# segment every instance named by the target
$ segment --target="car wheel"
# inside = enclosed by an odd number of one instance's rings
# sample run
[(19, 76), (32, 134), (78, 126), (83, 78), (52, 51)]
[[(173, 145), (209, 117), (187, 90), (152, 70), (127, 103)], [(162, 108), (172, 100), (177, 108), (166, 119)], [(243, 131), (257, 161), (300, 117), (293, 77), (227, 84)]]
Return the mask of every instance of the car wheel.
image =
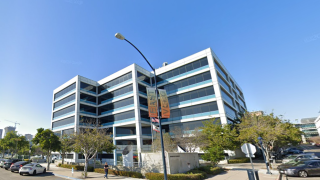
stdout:
[(36, 170), (34, 170), (33, 173), (33, 175), (36, 175)]
[(307, 177), (308, 175), (306, 171), (299, 171), (299, 176), (302, 177)]
[(13, 173), (15, 171), (10, 171)]
[(18, 173), (22, 176), (24, 174), (20, 173)]
[(5, 168), (5, 170), (8, 170), (8, 168)]
[(43, 173), (46, 173), (46, 169), (45, 170), (44, 168)]

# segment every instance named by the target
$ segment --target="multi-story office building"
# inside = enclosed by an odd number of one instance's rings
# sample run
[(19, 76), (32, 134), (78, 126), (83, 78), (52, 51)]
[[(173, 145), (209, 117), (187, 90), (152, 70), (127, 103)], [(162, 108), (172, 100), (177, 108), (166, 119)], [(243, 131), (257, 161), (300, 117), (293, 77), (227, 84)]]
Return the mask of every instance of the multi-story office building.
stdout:
[[(72, 133), (79, 130), (83, 125), (84, 119), (89, 119), (97, 121), (104, 128), (108, 128), (108, 131), (113, 134), (113, 141), (119, 149), (115, 150), (113, 154), (104, 154), (102, 157), (110, 160), (110, 163), (116, 163), (124, 147), (129, 144), (133, 145), (134, 154), (138, 156), (144, 151), (151, 151), (151, 133), (150, 121), (148, 115), (148, 109), (146, 88), (154, 86), (154, 77), (153, 73), (135, 64), (133, 64), (99, 81), (95, 81), (81, 76), (76, 76), (53, 91), (52, 126), (52, 130), (58, 135)], [(162, 131), (169, 132), (175, 127), (191, 130), (203, 125), (203, 121), (215, 118), (224, 124), (237, 117), (237, 112), (246, 110), (244, 97), (240, 87), (210, 48), (202, 51), (168, 65), (164, 62), (164, 66), (156, 70), (158, 87), (167, 91), (171, 111), (171, 115), (169, 119), (162, 119)], [(74, 153), (66, 156), (76, 162), (83, 157)]]
[(9, 127), (5, 127), (4, 130), (4, 138), (5, 136), (8, 132), (15, 131), (16, 128), (11, 126), (7, 126)]
[(25, 137), (27, 141), (31, 141), (33, 139), (33, 135), (29, 134), (25, 134)]
[(304, 134), (302, 136), (302, 140), (305, 144), (306, 143), (308, 139), (312, 137), (319, 136), (319, 135), (318, 131), (316, 127), (315, 121), (317, 118), (315, 117), (311, 117), (313, 118), (302, 118), (300, 124), (295, 124), (295, 127), (301, 128), (300, 129)]
[(2, 139), (2, 137), (3, 129), (0, 129), (0, 139)]

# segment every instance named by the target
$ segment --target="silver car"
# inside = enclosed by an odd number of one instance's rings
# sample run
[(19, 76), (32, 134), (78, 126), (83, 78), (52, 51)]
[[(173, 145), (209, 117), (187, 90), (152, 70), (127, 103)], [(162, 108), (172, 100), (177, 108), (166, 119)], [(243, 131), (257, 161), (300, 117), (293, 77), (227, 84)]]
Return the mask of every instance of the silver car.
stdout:
[(297, 154), (293, 155), (290, 155), (282, 160), (282, 163), (287, 163), (291, 161), (307, 160), (312, 159), (318, 159), (318, 157), (314, 155), (310, 154)]
[(46, 173), (46, 168), (42, 166), (38, 163), (32, 163), (24, 165), (21, 169), (20, 167), (19, 174), (21, 175), (25, 174), (32, 175), (30, 174), (35, 175), (41, 173)]

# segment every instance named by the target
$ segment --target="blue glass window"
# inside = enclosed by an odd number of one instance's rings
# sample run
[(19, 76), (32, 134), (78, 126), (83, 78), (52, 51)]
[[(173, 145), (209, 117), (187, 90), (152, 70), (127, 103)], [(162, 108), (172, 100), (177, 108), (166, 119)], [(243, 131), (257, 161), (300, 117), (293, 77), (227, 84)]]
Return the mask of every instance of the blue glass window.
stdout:
[(195, 114), (207, 112), (213, 111), (217, 111), (218, 109), (217, 102), (212, 102), (204, 104), (203, 104), (191, 106), (192, 107), (187, 107), (178, 109), (174, 109), (170, 111), (171, 113), (170, 118), (172, 118), (184, 116)]
[(54, 108), (56, 108), (65, 104), (67, 104), (67, 103), (72, 101), (75, 100), (75, 94), (73, 94), (63, 99), (58, 101), (59, 102), (54, 103)]
[(175, 76), (182, 74), (186, 72), (191, 71), (198, 68), (208, 65), (208, 61), (206, 57), (201, 59), (188, 64), (180, 67), (159, 75), (157, 75), (157, 82), (164, 81), (162, 80), (168, 79)]
[(223, 91), (225, 90), (221, 90), (221, 94), (223, 99), (231, 105), (235, 106), (234, 105), (234, 103), (232, 98), (225, 92)]
[(168, 97), (169, 102), (170, 106), (176, 104), (180, 102), (187, 101), (189, 100), (198, 98), (215, 94), (213, 87), (214, 86), (210, 86), (205, 88), (200, 89), (185, 93), (173, 96)]
[(54, 128), (70, 124), (75, 123), (75, 117), (73, 116), (68, 118), (67, 118), (57, 121), (53, 122), (52, 124), (52, 128)]
[(132, 84), (127, 86), (126, 86), (111, 92), (105, 94), (98, 97), (98, 101), (100, 105), (101, 104), (108, 100), (127, 93), (132, 92), (133, 92), (133, 88)]
[(130, 72), (126, 74), (119, 77), (104, 84), (99, 86), (99, 94), (105, 90), (113, 86), (117, 85), (130, 79), (132, 79), (132, 72)]
[(134, 100), (133, 97), (132, 97), (119, 101), (105, 105), (98, 108), (99, 115), (103, 114), (105, 112), (119, 108), (134, 104)]
[(143, 74), (139, 72), (137, 72), (137, 78), (138, 80), (143, 82), (146, 83), (148, 84), (146, 85), (150, 85), (150, 77), (148, 77), (148, 76)]
[(218, 75), (218, 80), (220, 85), (221, 85), (229, 92), (231, 92), (230, 89), (229, 85)]
[(218, 72), (227, 80), (228, 80), (226, 73), (225, 74), (224, 70), (221, 70), (223, 69), (219, 66), (221, 65), (218, 65), (215, 61), (215, 67)]
[(134, 118), (135, 116), (134, 110), (130, 110), (132, 111), (127, 111), (122, 113), (111, 115), (99, 118), (98, 120), (99, 124), (103, 125), (105, 123), (113, 122), (122, 120)]
[(80, 84), (80, 88), (81, 90), (89, 92), (93, 94), (96, 94), (96, 86), (91, 85), (81, 82)]
[(232, 117), (230, 118), (235, 119), (237, 117), (236, 112), (236, 111), (232, 109), (232, 108), (225, 104), (224, 103), (224, 107), (227, 115), (229, 115), (229, 117)]
[(70, 113), (75, 111), (75, 105), (74, 105), (67, 107), (58, 111), (53, 113), (53, 118), (56, 118), (65, 114)]
[(56, 100), (58, 98), (71, 91), (75, 89), (76, 87), (76, 83), (73, 83), (73, 84), (65, 88), (54, 95), (54, 99)]

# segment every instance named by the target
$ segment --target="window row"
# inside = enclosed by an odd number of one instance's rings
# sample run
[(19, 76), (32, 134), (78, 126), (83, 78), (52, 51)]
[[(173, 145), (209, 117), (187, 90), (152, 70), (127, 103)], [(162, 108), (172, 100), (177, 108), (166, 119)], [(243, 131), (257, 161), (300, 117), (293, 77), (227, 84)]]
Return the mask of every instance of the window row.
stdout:
[(104, 84), (99, 86), (98, 91), (99, 94), (105, 90), (113, 86), (117, 85), (130, 79), (132, 79), (132, 72), (130, 72), (117, 78)]
[(99, 124), (104, 125), (102, 124), (107, 123), (117, 121), (133, 118), (135, 117), (135, 115), (134, 110), (130, 110), (132, 111), (128, 111), (121, 113), (112, 115), (99, 118), (98, 120)]
[[(204, 123), (211, 121), (208, 119), (204, 120), (202, 120), (189, 122), (179, 123), (169, 124), (169, 131), (172, 132), (178, 131), (181, 130), (185, 131), (194, 130), (197, 128), (199, 128), (204, 127)], [(213, 123), (219, 123), (221, 119), (217, 118), (215, 119), (214, 119)]]
[(73, 105), (68, 107), (67, 107), (63, 109), (53, 113), (53, 119), (68, 113), (74, 112), (75, 110), (75, 105)]
[(133, 97), (132, 97), (119, 101), (105, 105), (98, 108), (98, 112), (100, 116), (103, 112), (104, 112), (108, 111), (122, 107), (134, 104), (134, 100)]
[(204, 88), (181, 94), (169, 97), (168, 96), (169, 103), (170, 105), (184, 101), (188, 101), (189, 100), (198, 98), (215, 94), (213, 87), (214, 86), (211, 86)]
[(218, 75), (217, 78), (218, 76), (218, 80), (219, 84), (223, 86), (228, 92), (232, 93), (229, 85)]
[(228, 115), (233, 119), (237, 118), (237, 116), (236, 111), (232, 109), (232, 108), (225, 104), (224, 105), (225, 111), (227, 115)]
[(71, 101), (75, 100), (75, 94), (73, 94), (55, 103), (54, 104), (54, 109), (58, 107)]
[(67, 129), (60, 131), (55, 131), (54, 134), (60, 137), (62, 136), (60, 135), (65, 135), (74, 134), (74, 128), (69, 128), (71, 129)]
[(76, 83), (73, 83), (73, 84), (65, 88), (54, 95), (54, 98), (55, 100), (63, 95), (76, 88)]
[(116, 136), (121, 135), (136, 135), (136, 127), (116, 127)]
[(170, 118), (172, 118), (184, 116), (195, 114), (207, 112), (216, 111), (218, 110), (217, 102), (209, 102), (211, 103), (202, 104), (189, 107), (182, 108), (178, 109), (175, 109), (170, 111), (171, 113)]
[(121, 95), (126, 93), (131, 92), (133, 91), (133, 87), (132, 84), (127, 86), (126, 86), (111, 92), (110, 92), (98, 97), (99, 104), (101, 104), (105, 102), (103, 101), (110, 99)]
[(232, 98), (223, 90), (221, 90), (221, 94), (223, 99), (224, 100), (229, 103), (229, 104), (234, 106), (234, 102)]
[(160, 87), (160, 89), (164, 89), (168, 92), (173, 91), (171, 90), (176, 90), (176, 89), (188, 86), (204, 81), (211, 79), (211, 75), (209, 71), (207, 72), (190, 77), (186, 79), (181, 80), (176, 82), (171, 83), (162, 87)]
[(228, 80), (228, 79), (227, 75), (224, 71), (220, 66), (221, 65), (218, 65), (215, 61), (215, 67), (218, 72), (227, 80)]
[(84, 123), (95, 124), (96, 122), (96, 118), (89, 117), (81, 115), (79, 117), (79, 123)]
[(139, 72), (137, 72), (137, 76), (138, 80), (142, 81), (148, 84), (150, 84), (150, 77), (148, 77), (148, 76), (143, 74)]
[(82, 82), (80, 84), (80, 89), (87, 91), (89, 91), (95, 94), (96, 94), (96, 86), (87, 84)]
[(159, 82), (170, 78), (184, 73), (187, 72), (191, 71), (198, 68), (208, 65), (208, 61), (206, 57), (201, 59), (188, 64), (180, 67), (178, 68), (167, 72), (159, 75), (157, 75), (157, 82)]
[(54, 128), (62, 126), (73, 123), (75, 123), (75, 117), (73, 116), (71, 117), (57, 121), (52, 123), (52, 128)]

